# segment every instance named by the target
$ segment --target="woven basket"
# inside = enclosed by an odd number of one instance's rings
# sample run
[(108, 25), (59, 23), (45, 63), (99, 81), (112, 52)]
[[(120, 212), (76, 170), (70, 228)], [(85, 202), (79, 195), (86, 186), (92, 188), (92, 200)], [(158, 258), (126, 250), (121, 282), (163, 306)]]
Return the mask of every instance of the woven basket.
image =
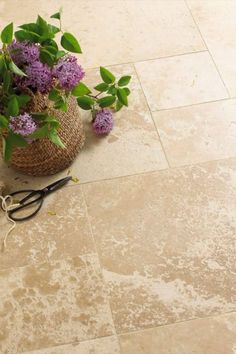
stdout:
[(85, 138), (77, 104), (75, 99), (71, 97), (68, 100), (68, 111), (65, 113), (61, 111), (51, 108), (51, 103), (44, 95), (35, 95), (30, 104), (27, 110), (30, 112), (41, 112), (50, 108), (50, 113), (55, 116), (56, 116), (60, 123), (60, 128), (58, 133), (66, 148), (62, 149), (54, 144), (47, 138), (39, 139), (28, 145), (27, 147), (23, 148), (18, 147), (14, 149), (10, 165), (13, 168), (25, 174), (35, 176), (52, 175), (67, 168), (75, 158), (82, 147), (84, 143)]

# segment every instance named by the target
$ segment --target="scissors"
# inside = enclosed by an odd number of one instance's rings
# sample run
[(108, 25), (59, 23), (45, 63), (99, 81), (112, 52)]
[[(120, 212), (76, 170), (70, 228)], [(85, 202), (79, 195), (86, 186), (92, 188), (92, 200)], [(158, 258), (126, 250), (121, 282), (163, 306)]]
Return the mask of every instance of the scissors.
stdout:
[[(57, 190), (68, 183), (71, 179), (72, 181), (72, 176), (68, 176), (57, 181), (40, 190), (22, 190), (11, 193), (10, 196), (14, 198), (15, 197), (20, 194), (24, 193), (28, 193), (23, 199), (17, 200), (18, 206), (10, 210), (8, 210), (8, 215), (12, 220), (17, 221), (23, 221), (27, 220), (31, 218), (37, 214), (41, 208), (43, 204), (44, 198), (51, 193)], [(35, 210), (29, 215), (23, 217), (19, 217), (15, 216), (18, 212), (28, 207), (33, 204), (37, 206), (36, 210)]]

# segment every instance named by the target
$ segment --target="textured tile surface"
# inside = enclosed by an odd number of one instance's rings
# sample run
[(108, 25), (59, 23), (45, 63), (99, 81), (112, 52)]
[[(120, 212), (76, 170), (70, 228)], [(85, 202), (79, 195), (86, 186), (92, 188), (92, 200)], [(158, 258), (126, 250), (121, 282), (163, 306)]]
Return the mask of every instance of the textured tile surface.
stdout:
[(136, 63), (135, 66), (140, 77), (141, 83), (149, 105), (152, 111), (182, 106), (220, 99), (228, 97), (227, 92), (222, 82), (208, 52), (202, 52), (167, 58), (158, 59), (150, 61)]
[(56, 12), (62, 4), (64, 12), (63, 17), (63, 27), (73, 33), (79, 38), (84, 54), (81, 58), (82, 63), (87, 67), (97, 67), (101, 65), (109, 65), (172, 55), (205, 49), (204, 44), (185, 5), (184, 1), (175, 1), (175, 7), (172, 1), (153, 1), (149, 0), (141, 1), (130, 0), (126, 1), (120, 0), (113, 1), (107, 0), (82, 0), (78, 1), (66, 0), (57, 2), (44, 0), (36, 2), (33, 0), (23, 0), (20, 5), (24, 7), (24, 11), (15, 11), (16, 0), (2, 0), (0, 6), (0, 12), (1, 20), (5, 23), (12, 21), (13, 17), (18, 25), (19, 24), (32, 21), (39, 13), (48, 18), (52, 14)]
[[(87, 219), (85, 203), (81, 192), (80, 187), (67, 187), (56, 192), (45, 198), (44, 204), (40, 212), (33, 218), (30, 221), (18, 223), (16, 229), (9, 235), (8, 240), (7, 249), (0, 255), (0, 269), (24, 265), (34, 263), (44, 262), (52, 259), (56, 259), (84, 254), (94, 252), (94, 246)], [(3, 236), (10, 226), (5, 217), (2, 211), (0, 211), (0, 230), (1, 242)]]
[(173, 325), (152, 329), (137, 333), (120, 336), (120, 341), (122, 349), (122, 354), (177, 354), (234, 354), (236, 350), (236, 313), (216, 317), (190, 321)]
[(97, 256), (89, 255), (65, 260), (46, 263), (35, 266), (29, 266), (0, 271), (0, 293), (1, 297), (0, 310), (0, 352), (14, 354), (29, 350), (61, 344), (111, 335), (113, 331), (112, 321), (102, 282)]
[(211, 315), (236, 309), (235, 263), (236, 201), (235, 197), (236, 183), (236, 158), (218, 163), (213, 162), (193, 167), (165, 171), (113, 181), (102, 182), (83, 186), (88, 204), (88, 211), (91, 218), (93, 232), (104, 271), (105, 279), (110, 289), (111, 306), (117, 331), (121, 332)]
[(221, 159), (236, 156), (236, 100), (224, 100), (217, 102), (208, 103), (175, 109), (156, 112), (153, 112), (153, 117), (155, 121), (169, 162), (171, 166), (177, 166), (217, 159)]
[(47, 348), (41, 350), (31, 351), (24, 354), (120, 354), (120, 350), (118, 341), (116, 337), (110, 336), (112, 337), (107, 337), (79, 343), (75, 343), (51, 348)]
[(236, 68), (235, 64), (236, 58), (236, 43), (235, 39), (236, 27), (236, 2), (231, 0), (217, 1), (206, 0), (202, 1), (188, 0), (187, 2), (189, 7), (209, 49), (228, 89), (232, 97), (236, 97)]

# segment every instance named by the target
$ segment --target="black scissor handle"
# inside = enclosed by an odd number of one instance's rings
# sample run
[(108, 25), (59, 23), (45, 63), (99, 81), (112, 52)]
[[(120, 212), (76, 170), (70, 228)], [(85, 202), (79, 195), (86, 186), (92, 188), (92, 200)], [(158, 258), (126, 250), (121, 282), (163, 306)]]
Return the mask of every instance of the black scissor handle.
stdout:
[[(8, 211), (8, 214), (11, 219), (15, 221), (23, 221), (27, 220), (31, 218), (37, 214), (41, 208), (43, 203), (43, 193), (42, 191), (32, 190), (23, 190), (15, 192), (14, 192), (9, 195), (13, 197), (22, 193), (30, 193), (18, 202), (20, 205), (11, 210)], [(34, 212), (27, 216), (23, 217), (19, 217), (13, 216), (21, 210), (31, 205), (36, 204), (37, 202), (38, 206), (36, 210), (34, 210)], [(31, 198), (38, 193), (38, 198), (28, 202), (27, 201)]]

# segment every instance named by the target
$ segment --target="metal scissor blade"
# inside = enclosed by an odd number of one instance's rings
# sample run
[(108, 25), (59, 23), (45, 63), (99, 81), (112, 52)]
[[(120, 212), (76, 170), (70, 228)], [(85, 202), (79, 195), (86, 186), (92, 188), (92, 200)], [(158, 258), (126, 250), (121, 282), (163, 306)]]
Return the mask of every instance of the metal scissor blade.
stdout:
[(43, 192), (46, 194), (50, 193), (60, 188), (66, 184), (71, 180), (72, 180), (72, 176), (68, 176), (66, 177), (61, 179), (53, 183), (42, 189), (42, 193)]

